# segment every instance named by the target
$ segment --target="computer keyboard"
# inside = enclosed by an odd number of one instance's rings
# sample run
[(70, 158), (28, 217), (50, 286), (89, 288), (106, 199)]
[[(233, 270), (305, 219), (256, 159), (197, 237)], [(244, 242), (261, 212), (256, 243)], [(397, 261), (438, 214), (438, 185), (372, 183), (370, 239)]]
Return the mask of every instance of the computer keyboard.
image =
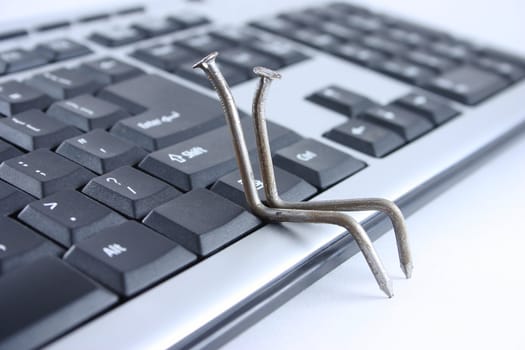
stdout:
[[(0, 33), (0, 310), (0, 349), (46, 347), (53, 349), (102, 348), (114, 343), (118, 348), (216, 347), (358, 251), (351, 238), (338, 228), (310, 225), (268, 225), (250, 213), (245, 200), (227, 126), (219, 103), (204, 75), (190, 66), (210, 51), (220, 51), (218, 63), (238, 99), (249, 152), (255, 157), (256, 145), (249, 112), (255, 81), (252, 68), (259, 65), (282, 71), (284, 77), (271, 97), (268, 127), (279, 191), (284, 199), (291, 201), (379, 196), (394, 200), (409, 214), (473, 162), (524, 129), (525, 59), (392, 16), (345, 3), (312, 4), (290, 11), (291, 5), (277, 3), (262, 15), (255, 11), (221, 12), (219, 4), (179, 4), (169, 7), (159, 2), (144, 7), (132, 7), (53, 21), (30, 28), (14, 28)], [(355, 215), (376, 237), (386, 231), (384, 216), (365, 213)], [(257, 188), (264, 199), (263, 183), (257, 178)]]

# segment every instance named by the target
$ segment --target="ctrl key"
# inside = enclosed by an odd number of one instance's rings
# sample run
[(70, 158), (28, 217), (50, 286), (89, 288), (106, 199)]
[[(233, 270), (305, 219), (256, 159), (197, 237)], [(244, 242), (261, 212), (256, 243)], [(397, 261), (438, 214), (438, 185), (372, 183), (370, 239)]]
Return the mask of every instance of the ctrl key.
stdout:
[(104, 289), (55, 257), (44, 257), (0, 278), (0, 312), (2, 316), (0, 331), (0, 349), (27, 349), (38, 348), (67, 331), (93, 317), (117, 302), (117, 297)]
[(134, 221), (128, 221), (120, 225), (106, 229), (76, 244), (65, 254), (64, 259), (79, 269), (116, 292), (126, 297), (132, 296), (169, 275), (178, 271), (185, 267), (195, 260), (196, 256), (167, 238)]

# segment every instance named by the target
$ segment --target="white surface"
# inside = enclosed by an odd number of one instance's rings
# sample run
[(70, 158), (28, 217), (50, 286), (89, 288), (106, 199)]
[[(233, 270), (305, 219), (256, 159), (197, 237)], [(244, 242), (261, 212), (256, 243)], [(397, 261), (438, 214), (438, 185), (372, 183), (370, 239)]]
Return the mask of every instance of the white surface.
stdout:
[(525, 314), (525, 253), (525, 203), (525, 136), (461, 182), (444, 193), (408, 219), (415, 262), (414, 277), (406, 281), (398, 268), (395, 241), (391, 232), (379, 239), (375, 245), (394, 280), (395, 298), (386, 299), (377, 288), (362, 255), (355, 256), (260, 322), (226, 345), (223, 350), (252, 349), (491, 349), (525, 349), (525, 333), (523, 327), (523, 318)]
[[(415, 262), (414, 277), (410, 280), (404, 280), (398, 267), (395, 241), (391, 232), (379, 239), (375, 245), (395, 281), (395, 298), (388, 300), (381, 295), (361, 255), (357, 255), (226, 345), (223, 350), (261, 349), (525, 349), (525, 333), (523, 328), (525, 311), (525, 219), (525, 203), (525, 136), (496, 158), (430, 203), (408, 219)], [(375, 0), (367, 2), (377, 6), (465, 36), (493, 43), (516, 52), (525, 52), (525, 24), (521, 16), (525, 11), (525, 2), (508, 0), (498, 1), (401, 1)]]

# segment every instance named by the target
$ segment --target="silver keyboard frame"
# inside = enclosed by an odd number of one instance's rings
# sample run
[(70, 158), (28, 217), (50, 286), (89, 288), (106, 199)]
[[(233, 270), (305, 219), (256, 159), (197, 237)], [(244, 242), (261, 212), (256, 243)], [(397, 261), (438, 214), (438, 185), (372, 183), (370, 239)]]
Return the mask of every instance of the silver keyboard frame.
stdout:
[[(115, 347), (125, 349), (216, 348), (295, 295), (358, 251), (352, 239), (338, 227), (327, 225), (299, 224), (283, 224), (266, 226), (183, 272), (108, 312), (48, 345), (47, 349), (106, 349)], [(377, 196), (395, 200), (407, 215), (444, 190), (514, 137), (525, 132), (525, 81), (516, 84), (476, 108), (453, 104), (462, 112), (460, 116), (383, 159), (375, 159), (323, 138), (322, 133), (345, 121), (345, 117), (305, 100), (306, 96), (327, 85), (335, 83), (385, 104), (413, 90), (411, 86), (326, 54), (295, 44), (313, 58), (282, 70), (283, 78), (272, 87), (267, 113), (270, 119), (289, 127), (306, 137), (312, 137), (365, 161), (369, 167), (319, 195), (315, 199), (338, 199)], [(160, 1), (148, 2), (148, 15), (165, 15), (187, 10), (205, 14), (215, 21), (210, 25), (160, 37), (116, 49), (107, 49), (86, 40), (87, 35), (96, 29), (134, 21), (145, 16), (140, 14), (106, 20), (45, 33), (40, 33), (0, 44), (0, 50), (15, 46), (28, 46), (56, 37), (70, 37), (94, 49), (96, 54), (0, 78), (0, 82), (15, 78), (23, 79), (39, 72), (65, 66), (75, 66), (82, 62), (109, 55), (138, 66), (144, 70), (184, 84), (216, 98), (212, 91), (145, 64), (128, 56), (136, 47), (146, 47), (156, 43), (165, 43), (215, 28), (241, 24), (253, 19), (260, 19), (280, 12), (323, 2), (266, 0), (263, 5), (250, 2), (250, 7), (239, 1), (224, 2), (214, 1), (168, 4)], [(367, 212), (354, 215), (376, 238), (389, 230), (386, 217)], [(233, 88), (237, 102), (244, 111), (250, 111), (256, 81), (252, 80)], [(398, 269), (396, 261), (385, 261), (389, 270)], [(79, 9), (78, 16), (86, 14), (86, 9)], [(35, 25), (45, 20), (34, 19)], [(411, 235), (425, 234), (409, 231)]]

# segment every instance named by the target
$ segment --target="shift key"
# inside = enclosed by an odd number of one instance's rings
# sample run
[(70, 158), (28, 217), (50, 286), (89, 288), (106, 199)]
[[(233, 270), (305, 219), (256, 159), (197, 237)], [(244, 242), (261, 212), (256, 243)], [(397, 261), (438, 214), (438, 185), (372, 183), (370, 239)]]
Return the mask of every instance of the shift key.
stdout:
[[(236, 161), (229, 130), (227, 126), (219, 128), (177, 144), (154, 152), (147, 156), (138, 166), (142, 169), (185, 191), (210, 185), (220, 178), (236, 168)], [(270, 143), (274, 151), (296, 142), (300, 139), (299, 135), (289, 129), (285, 128), (274, 123), (268, 122), (268, 131), (270, 138)], [(241, 121), (246, 139), (248, 151), (253, 154), (256, 148), (251, 124), (249, 118), (243, 118)]]

